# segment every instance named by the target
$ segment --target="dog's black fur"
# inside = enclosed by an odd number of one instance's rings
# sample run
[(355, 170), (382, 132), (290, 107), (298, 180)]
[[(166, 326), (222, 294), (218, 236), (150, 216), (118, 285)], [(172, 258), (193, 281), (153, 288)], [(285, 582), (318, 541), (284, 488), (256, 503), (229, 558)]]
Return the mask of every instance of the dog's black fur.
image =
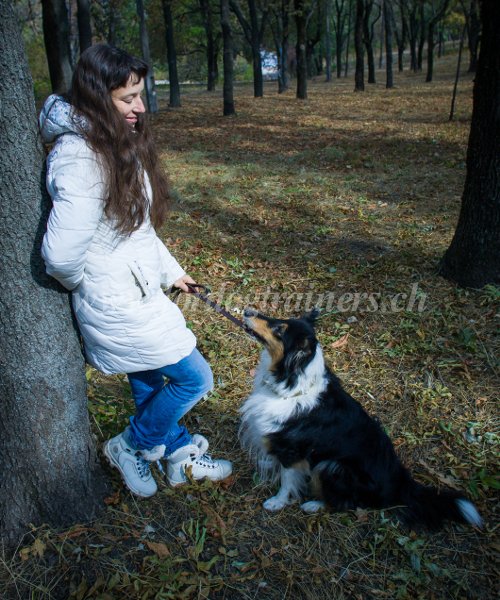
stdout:
[[(268, 454), (278, 460), (283, 469), (303, 469), (307, 465), (307, 474), (312, 480), (312, 487), (328, 507), (335, 510), (396, 507), (396, 514), (408, 526), (423, 525), (432, 529), (439, 528), (445, 519), (481, 526), (481, 519), (474, 506), (460, 494), (452, 490), (439, 490), (419, 484), (401, 463), (388, 436), (378, 422), (367, 414), (360, 404), (344, 390), (338, 379), (325, 364), (323, 374), (323, 387), (314, 403), (306, 409), (299, 407), (272, 431), (262, 431), (263, 445)], [(308, 377), (308, 366), (320, 350), (314, 330), (316, 312), (299, 319), (277, 320), (248, 309), (246, 316), (247, 326), (257, 333), (261, 341), (272, 356), (269, 377), (275, 389), (293, 391), (301, 378)], [(274, 402), (268, 393), (267, 403)], [(291, 394), (290, 403), (295, 400)]]

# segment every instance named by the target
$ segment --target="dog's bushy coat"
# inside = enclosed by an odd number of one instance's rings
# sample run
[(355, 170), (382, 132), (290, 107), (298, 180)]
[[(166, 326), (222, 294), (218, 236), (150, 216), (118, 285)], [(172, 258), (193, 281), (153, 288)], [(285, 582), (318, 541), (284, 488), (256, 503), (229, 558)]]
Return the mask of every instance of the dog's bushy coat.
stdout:
[(400, 461), (389, 438), (378, 422), (367, 414), (359, 403), (344, 390), (339, 380), (324, 363), (322, 352), (314, 331), (316, 312), (299, 319), (274, 320), (250, 309), (245, 312), (246, 324), (264, 345), (252, 392), (242, 407), (241, 442), (256, 460), (261, 474), (282, 478), (280, 492), (264, 503), (265, 509), (276, 510), (312, 491), (321, 501), (303, 503), (304, 510), (316, 510), (324, 504), (334, 510), (395, 507), (398, 517), (408, 526), (423, 525), (429, 528), (438, 528), (446, 519), (481, 526), (481, 519), (473, 504), (453, 490), (439, 490), (417, 483)]

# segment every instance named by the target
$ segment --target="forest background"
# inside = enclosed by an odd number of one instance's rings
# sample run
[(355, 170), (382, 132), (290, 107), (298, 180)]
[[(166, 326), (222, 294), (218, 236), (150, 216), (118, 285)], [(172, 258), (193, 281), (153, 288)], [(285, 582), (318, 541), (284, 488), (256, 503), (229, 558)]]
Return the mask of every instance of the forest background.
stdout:
[[(222, 32), (216, 34), (218, 79), (210, 92), (206, 33), (200, 2), (145, 2), (150, 54), (157, 80), (170, 79), (164, 5), (170, 5), (177, 62), (180, 105), (174, 108), (170, 86), (157, 86), (158, 111), (151, 118), (162, 159), (171, 178), (176, 201), (171, 220), (161, 235), (189, 273), (212, 288), (217, 299), (236, 315), (248, 302), (278, 317), (301, 311), (306, 301), (331, 300), (319, 321), (318, 334), (328, 361), (351, 392), (387, 429), (404, 461), (422, 482), (461, 489), (474, 500), (486, 522), (482, 532), (451, 525), (438, 533), (406, 531), (384, 510), (305, 516), (295, 506), (278, 515), (266, 514), (260, 504), (273, 490), (258, 479), (237, 441), (238, 409), (250, 389), (259, 348), (204, 305), (184, 299), (183, 310), (213, 368), (217, 384), (214, 393), (188, 416), (188, 427), (209, 435), (214, 451), (235, 461), (235, 477), (221, 485), (205, 483), (174, 490), (162, 483), (156, 497), (141, 503), (125, 491), (115, 474), (106, 469), (109, 486), (100, 516), (62, 527), (52, 520), (33, 522), (12, 553), (3, 551), (0, 566), (3, 597), (12, 598), (486, 598), (495, 597), (498, 576), (493, 559), (497, 551), (498, 417), (496, 406), (498, 377), (498, 339), (493, 328), (500, 296), (496, 284), (476, 289), (458, 287), (438, 275), (440, 262), (453, 236), (463, 192), (474, 74), (477, 64), (478, 7), (475, 2), (393, 1), (394, 67), (392, 88), (388, 84), (384, 6), (379, 2), (306, 2), (306, 95), (297, 69), (295, 3), (255, 3), (260, 24), (263, 8), (270, 7), (258, 53), (281, 54), (272, 29), (271, 9), (289, 8), (288, 86), (278, 79), (256, 86), (254, 56), (237, 11), (249, 22), (251, 2), (231, 5), (234, 117), (223, 117)], [(78, 8), (89, 5), (92, 41), (109, 40), (139, 55), (142, 51), (137, 2), (64, 3), (68, 16), (67, 41), (69, 73), (79, 53)], [(133, 406), (124, 377), (106, 377), (86, 368), (87, 394), (93, 437), (97, 446), (124, 426)], [(38, 102), (59, 85), (51, 80), (43, 36), (42, 3), (16, 1)], [(363, 66), (363, 92), (356, 67), (355, 26), (359, 4), (372, 7), (362, 42), (367, 56), (371, 42), (374, 64)], [(429, 80), (429, 24), (442, 6), (445, 10), (435, 24), (436, 60)], [(399, 69), (396, 37), (403, 34), (405, 14), (415, 16), (412, 42), (408, 25)], [(461, 39), (465, 41), (453, 119), (449, 120)], [(336, 36), (335, 6), (345, 7), (342, 35)], [(220, 5), (211, 2), (214, 30), (220, 31)], [(59, 19), (47, 35), (56, 40), (65, 24)], [(345, 36), (337, 61), (336, 41)]]

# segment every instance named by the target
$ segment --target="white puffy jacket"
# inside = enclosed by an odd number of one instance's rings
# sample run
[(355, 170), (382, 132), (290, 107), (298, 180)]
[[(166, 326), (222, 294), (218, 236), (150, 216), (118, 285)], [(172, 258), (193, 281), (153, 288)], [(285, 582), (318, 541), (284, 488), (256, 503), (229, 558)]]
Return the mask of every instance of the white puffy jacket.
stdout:
[[(153, 369), (177, 362), (191, 353), (196, 344), (195, 335), (187, 328), (181, 310), (162, 293), (161, 285), (170, 286), (185, 273), (158, 237), (148, 219), (137, 231), (127, 236), (118, 234), (103, 211), (104, 183), (95, 154), (76, 132), (71, 107), (61, 97), (51, 96), (45, 104), (40, 117), (42, 136), (47, 143), (58, 139), (48, 158), (47, 169), (47, 187), (53, 201), (42, 249), (47, 271), (69, 290), (73, 291), (73, 306), (83, 339), (88, 362), (105, 373), (127, 373)], [(146, 181), (147, 192), (151, 195), (150, 184)]]

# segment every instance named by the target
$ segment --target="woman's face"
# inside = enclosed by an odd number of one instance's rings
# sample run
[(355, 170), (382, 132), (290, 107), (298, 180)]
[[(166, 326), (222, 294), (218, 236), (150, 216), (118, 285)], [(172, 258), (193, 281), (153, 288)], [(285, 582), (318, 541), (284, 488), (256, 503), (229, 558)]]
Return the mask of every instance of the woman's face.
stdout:
[(141, 97), (144, 87), (144, 78), (137, 81), (133, 74), (125, 86), (116, 89), (111, 92), (111, 99), (118, 111), (125, 119), (133, 129), (138, 119), (138, 114), (145, 112), (145, 107)]

